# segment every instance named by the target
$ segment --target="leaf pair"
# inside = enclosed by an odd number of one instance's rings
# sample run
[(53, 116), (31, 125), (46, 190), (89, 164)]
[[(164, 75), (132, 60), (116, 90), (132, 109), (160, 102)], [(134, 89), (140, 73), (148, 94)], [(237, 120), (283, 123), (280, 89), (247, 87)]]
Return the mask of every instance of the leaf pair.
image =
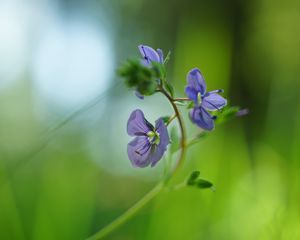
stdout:
[(207, 189), (209, 188), (214, 191), (214, 187), (212, 183), (211, 182), (204, 179), (199, 178), (200, 176), (200, 171), (193, 171), (190, 175), (186, 182), (187, 187), (188, 186), (192, 186), (201, 189)]

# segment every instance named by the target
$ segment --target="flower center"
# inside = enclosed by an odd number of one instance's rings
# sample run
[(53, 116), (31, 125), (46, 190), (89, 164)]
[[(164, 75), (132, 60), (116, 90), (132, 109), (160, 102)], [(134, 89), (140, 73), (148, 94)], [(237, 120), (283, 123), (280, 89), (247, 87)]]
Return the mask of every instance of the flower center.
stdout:
[(200, 106), (202, 102), (202, 97), (200, 91), (197, 95), (197, 102), (198, 106)]
[(147, 134), (149, 142), (152, 144), (154, 144), (158, 145), (160, 142), (160, 137), (158, 132), (154, 131), (149, 131)]

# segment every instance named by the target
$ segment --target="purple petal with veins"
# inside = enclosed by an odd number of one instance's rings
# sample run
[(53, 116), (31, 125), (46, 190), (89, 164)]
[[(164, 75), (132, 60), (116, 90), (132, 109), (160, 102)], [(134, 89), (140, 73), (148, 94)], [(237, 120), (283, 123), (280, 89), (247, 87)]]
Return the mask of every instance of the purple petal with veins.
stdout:
[(143, 58), (144, 60), (145, 58), (145, 64), (149, 64), (153, 61), (158, 62), (160, 62), (160, 58), (161, 59), (158, 53), (152, 48), (148, 46), (144, 45), (139, 45), (138, 47), (141, 54)]
[(146, 135), (149, 131), (153, 131), (153, 127), (154, 128), (144, 117), (144, 115), (142, 111), (138, 109), (134, 111), (133, 111), (130, 116), (127, 125), (127, 133), (131, 136), (135, 136)]
[(156, 164), (162, 157), (167, 148), (167, 146), (170, 142), (170, 141), (167, 129), (162, 118), (161, 118), (156, 121), (156, 125), (155, 128), (159, 135), (160, 139), (159, 144), (157, 145), (155, 150), (152, 156), (151, 163), (151, 167), (155, 166)]
[(193, 89), (198, 93), (199, 93), (203, 96), (205, 94), (206, 90), (206, 84), (202, 75), (199, 69), (197, 68), (193, 68), (187, 75), (187, 87), (189, 87)]
[(208, 92), (210, 93), (206, 93), (206, 95), (202, 98), (202, 102), (201, 106), (206, 109), (212, 111), (219, 110), (225, 106), (226, 106), (227, 102), (227, 100), (218, 94), (216, 93)]
[(139, 136), (135, 138), (135, 139), (128, 143), (127, 150), (128, 155), (131, 162), (134, 167), (141, 167), (139, 168), (147, 167), (151, 162), (150, 153), (151, 155), (151, 147), (152, 147), (148, 140), (148, 136)]
[(162, 157), (167, 148), (167, 146), (170, 142), (168, 133), (166, 125), (164, 123), (162, 117), (156, 121), (155, 128), (146, 120), (142, 111), (138, 109), (132, 112), (129, 118), (127, 125), (127, 130), (128, 134), (132, 136), (136, 136), (132, 141), (128, 143), (127, 150), (128, 156), (133, 166), (142, 168), (151, 165), (153, 168)]
[(201, 128), (209, 131), (213, 129), (214, 127), (214, 120), (212, 116), (203, 108), (201, 107), (196, 107), (198, 108), (193, 108), (190, 112), (190, 117), (191, 121)]

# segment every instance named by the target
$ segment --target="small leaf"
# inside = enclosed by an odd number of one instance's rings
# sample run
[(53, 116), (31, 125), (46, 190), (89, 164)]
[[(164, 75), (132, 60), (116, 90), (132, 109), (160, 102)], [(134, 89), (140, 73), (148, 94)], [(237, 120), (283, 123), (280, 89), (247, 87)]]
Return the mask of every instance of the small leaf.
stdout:
[(161, 117), (164, 123), (167, 124), (169, 121), (171, 117), (172, 116), (164, 116), (162, 117)]
[(200, 171), (195, 170), (195, 171), (192, 172), (188, 179), (186, 183), (188, 184), (186, 185), (195, 185), (196, 181), (200, 175)]
[(152, 64), (154, 72), (156, 73), (156, 77), (161, 79), (165, 79), (166, 77), (166, 70), (164, 65), (160, 63), (152, 61), (154, 62), (150, 63)]
[(187, 105), (187, 109), (192, 109), (194, 106), (194, 102), (192, 101)]
[(236, 115), (240, 110), (240, 108), (235, 106), (231, 107), (232, 106), (229, 106), (225, 107), (220, 113), (216, 115), (217, 117), (216, 122), (215, 120), (216, 124), (219, 124), (227, 121), (235, 117)]
[(173, 98), (174, 96), (174, 89), (172, 85), (167, 81), (164, 81), (164, 85), (166, 89)]
[(171, 51), (169, 51), (165, 58), (163, 63), (166, 64), (167, 64), (170, 59), (171, 53)]
[(174, 101), (175, 104), (179, 106), (187, 106), (187, 102), (178, 101)]
[(203, 189), (212, 188), (213, 186), (213, 184), (212, 183), (208, 181), (203, 179), (199, 179), (198, 181), (197, 179), (196, 185), (198, 188)]

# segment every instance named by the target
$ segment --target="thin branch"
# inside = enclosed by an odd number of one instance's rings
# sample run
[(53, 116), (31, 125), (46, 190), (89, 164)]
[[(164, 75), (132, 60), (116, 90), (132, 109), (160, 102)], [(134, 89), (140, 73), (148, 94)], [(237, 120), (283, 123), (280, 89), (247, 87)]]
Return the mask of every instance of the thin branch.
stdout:
[(175, 114), (172, 116), (171, 116), (166, 124), (167, 127), (177, 116), (176, 114)]
[(132, 217), (140, 210), (161, 191), (163, 187), (163, 183), (160, 183), (157, 185), (141, 199), (124, 213), (98, 232), (92, 236), (86, 239), (87, 240), (97, 240), (103, 238), (127, 221)]
[(165, 91), (162, 87), (161, 92), (162, 94), (166, 96), (172, 106), (176, 116), (177, 116), (179, 126), (181, 134), (180, 147), (181, 151), (177, 162), (175, 166), (171, 172), (167, 177), (165, 181), (167, 182), (175, 173), (180, 167), (182, 164), (183, 163), (186, 149), (186, 134), (183, 122), (183, 120), (179, 111), (178, 108), (174, 102), (175, 100), (169, 95), (167, 91)]
[(191, 99), (187, 98), (174, 98), (173, 101), (193, 101)]

